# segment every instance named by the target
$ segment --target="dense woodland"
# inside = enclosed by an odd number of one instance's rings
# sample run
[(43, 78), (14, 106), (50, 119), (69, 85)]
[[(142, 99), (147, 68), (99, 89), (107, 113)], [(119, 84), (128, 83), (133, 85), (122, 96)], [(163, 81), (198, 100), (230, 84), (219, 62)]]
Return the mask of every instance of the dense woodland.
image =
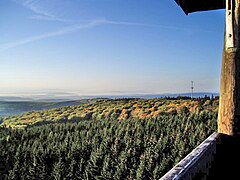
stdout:
[(214, 112), (218, 112), (218, 106), (219, 102), (218, 97), (209, 97), (207, 96), (203, 98), (197, 98), (192, 100), (188, 97), (168, 98), (144, 99), (102, 99), (95, 101), (96, 100), (89, 101), (90, 103), (84, 105), (72, 106), (68, 106), (46, 110), (40, 111), (34, 111), (15, 116), (11, 116), (2, 118), (3, 122), (2, 125), (6, 125), (7, 127), (18, 128), (22, 128), (27, 127), (31, 125), (38, 125), (45, 124), (62, 121), (72, 121), (89, 120), (96, 119), (94, 120), (109, 119), (117, 120), (136, 119), (155, 118), (162, 115), (176, 115), (183, 112), (186, 113)]
[(205, 139), (216, 130), (218, 99), (206, 97), (193, 100), (187, 99), (133, 99), (101, 100), (90, 104), (78, 106), (72, 106), (44, 111), (31, 112), (26, 114), (17, 116), (4, 118), (0, 130), (0, 169), (1, 179), (158, 179)]

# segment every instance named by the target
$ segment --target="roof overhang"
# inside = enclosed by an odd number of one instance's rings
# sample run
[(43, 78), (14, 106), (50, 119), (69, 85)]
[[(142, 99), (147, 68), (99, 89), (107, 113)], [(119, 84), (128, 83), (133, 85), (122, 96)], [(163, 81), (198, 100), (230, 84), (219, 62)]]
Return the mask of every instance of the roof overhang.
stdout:
[(225, 9), (226, 5), (226, 0), (175, 0), (176, 3), (182, 8), (185, 13), (186, 14), (199, 11), (217, 10), (218, 9)]

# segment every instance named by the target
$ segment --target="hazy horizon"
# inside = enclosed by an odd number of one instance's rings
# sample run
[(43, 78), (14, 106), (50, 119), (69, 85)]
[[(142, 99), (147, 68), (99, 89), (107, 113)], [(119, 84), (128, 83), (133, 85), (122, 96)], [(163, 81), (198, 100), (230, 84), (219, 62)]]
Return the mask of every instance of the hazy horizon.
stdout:
[[(51, 100), (56, 100), (60, 99), (65, 100), (78, 100), (88, 98), (95, 98), (100, 97), (105, 98), (117, 97), (115, 98), (122, 97), (144, 97), (151, 98), (165, 96), (182, 96), (180, 95), (187, 96), (191, 96), (191, 92), (187, 92), (163, 93), (151, 93), (123, 92), (95, 93), (90, 94), (85, 93), (73, 92), (66, 92), (54, 91), (50, 92), (44, 91), (37, 91), (39, 92), (34, 92), (4, 93), (0, 93), (0, 101), (17, 100), (21, 101), (22, 100), (47, 100), (47, 99)], [(195, 96), (210, 95), (217, 95), (220, 93), (218, 92), (193, 92), (194, 97)]]

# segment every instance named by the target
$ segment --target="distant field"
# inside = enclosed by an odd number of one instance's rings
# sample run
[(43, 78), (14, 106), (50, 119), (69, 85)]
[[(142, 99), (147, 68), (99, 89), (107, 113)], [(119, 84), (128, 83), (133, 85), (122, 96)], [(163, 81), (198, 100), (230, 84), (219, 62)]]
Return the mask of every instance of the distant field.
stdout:
[(5, 116), (21, 114), (32, 111), (41, 110), (45, 110), (55, 108), (59, 108), (64, 106), (68, 106), (77, 105), (86, 104), (95, 100), (90, 100), (86, 99), (84, 100), (69, 101), (59, 102), (30, 102), (32, 101), (26, 102), (27, 101), (21, 102), (14, 102), (0, 101), (0, 118), (1, 116)]

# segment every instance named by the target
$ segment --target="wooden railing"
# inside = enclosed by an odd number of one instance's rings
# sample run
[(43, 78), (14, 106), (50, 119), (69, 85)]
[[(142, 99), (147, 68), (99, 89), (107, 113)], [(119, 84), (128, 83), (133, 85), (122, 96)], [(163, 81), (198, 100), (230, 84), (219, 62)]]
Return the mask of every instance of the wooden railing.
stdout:
[(201, 179), (207, 179), (207, 175), (208, 176), (210, 171), (213, 164), (214, 159), (216, 155), (217, 144), (221, 143), (220, 142), (220, 136), (218, 133), (214, 133), (210, 136), (196, 148), (182, 160), (176, 165), (159, 180), (178, 180), (182, 179), (186, 180)]
[(231, 136), (224, 134), (218, 133), (214, 133), (210, 136), (182, 160), (168, 172), (159, 180), (202, 180), (202, 179), (206, 180), (221, 179), (225, 180), (240, 179), (240, 165), (239, 167), (240, 159), (240, 134), (236, 136)]

